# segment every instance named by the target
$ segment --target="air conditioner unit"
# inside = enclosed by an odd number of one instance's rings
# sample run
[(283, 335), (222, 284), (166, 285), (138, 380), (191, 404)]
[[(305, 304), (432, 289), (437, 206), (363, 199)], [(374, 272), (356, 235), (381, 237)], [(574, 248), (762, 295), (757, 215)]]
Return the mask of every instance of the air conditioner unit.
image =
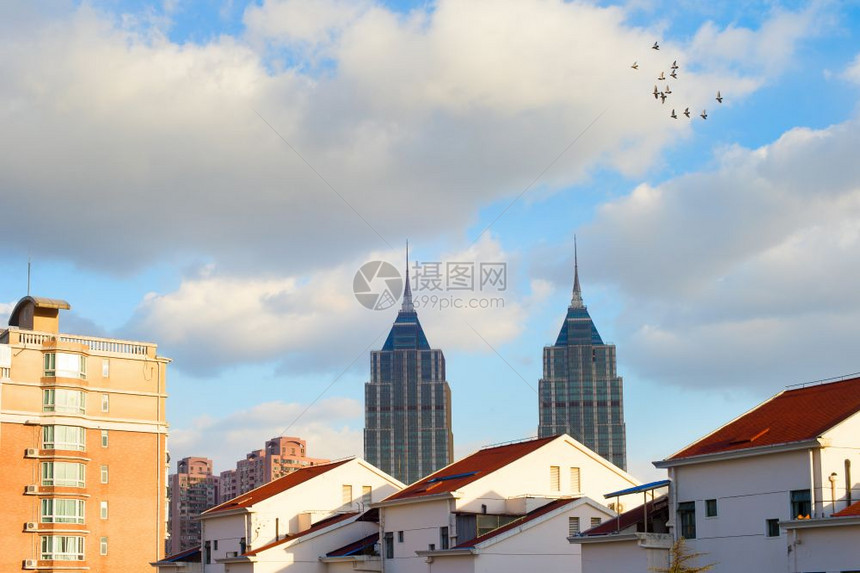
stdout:
[(36, 485), (27, 485), (25, 491), (29, 494), (33, 494), (38, 493), (39, 489), (40, 488)]
[(37, 568), (37, 560), (32, 559), (28, 559), (26, 560), (25, 560), (23, 565), (23, 569), (28, 570), (33, 570)]
[(25, 531), (34, 531), (38, 529), (38, 524), (35, 522), (26, 522), (24, 527)]
[(29, 458), (33, 458), (38, 457), (39, 451), (38, 449), (34, 448), (27, 448), (25, 452), (25, 457)]

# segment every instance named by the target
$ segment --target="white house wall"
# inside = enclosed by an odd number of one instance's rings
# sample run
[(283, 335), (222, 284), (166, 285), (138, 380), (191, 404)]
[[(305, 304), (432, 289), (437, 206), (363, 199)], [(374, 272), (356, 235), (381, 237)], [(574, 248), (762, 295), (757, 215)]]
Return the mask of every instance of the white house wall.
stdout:
[(799, 545), (792, 543), (792, 551), (789, 555), (789, 573), (800, 573), (808, 571), (835, 573), (860, 570), (860, 524), (850, 526), (801, 529), (795, 530), (798, 534)]
[(636, 540), (598, 543), (587, 543), (582, 544), (581, 560), (582, 564), (582, 573), (650, 573), (646, 551), (639, 547)]
[[(830, 430), (823, 435), (828, 446), (821, 449), (822, 481), (823, 487), (822, 498), (825, 502), (825, 510), (827, 514), (844, 509), (847, 505), (846, 500), (846, 484), (845, 461), (850, 460), (851, 500), (856, 501), (860, 500), (860, 439), (860, 416), (854, 415)], [(829, 478), (832, 472), (836, 474), (835, 509), (831, 503), (833, 495)]]
[[(385, 559), (386, 573), (395, 573), (403, 571), (426, 571), (425, 560), (414, 553), (419, 550), (428, 550), (431, 543), (439, 549), (440, 527), (450, 526), (453, 502), (444, 499), (433, 501), (391, 506), (382, 508), (380, 528), (385, 528), (380, 538), (380, 551), (384, 553), (384, 533), (389, 532), (393, 534), (394, 559)], [(401, 530), (403, 534), (403, 542), (398, 541)]]

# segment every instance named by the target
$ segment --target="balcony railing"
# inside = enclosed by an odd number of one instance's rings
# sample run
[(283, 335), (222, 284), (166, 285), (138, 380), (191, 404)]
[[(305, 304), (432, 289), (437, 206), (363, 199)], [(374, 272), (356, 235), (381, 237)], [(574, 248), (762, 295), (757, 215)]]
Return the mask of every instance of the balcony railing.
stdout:
[(0, 333), (0, 343), (13, 345), (34, 346), (42, 346), (45, 342), (55, 341), (79, 344), (87, 346), (92, 352), (137, 356), (155, 356), (156, 345), (147, 343), (85, 336), (59, 334), (31, 331), (19, 330), (15, 328), (10, 328)]

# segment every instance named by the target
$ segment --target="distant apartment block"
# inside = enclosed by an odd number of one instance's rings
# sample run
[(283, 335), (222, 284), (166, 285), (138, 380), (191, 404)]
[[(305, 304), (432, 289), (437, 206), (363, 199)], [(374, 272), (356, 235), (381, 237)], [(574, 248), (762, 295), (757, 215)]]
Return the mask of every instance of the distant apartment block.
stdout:
[(155, 344), (59, 333), (59, 313), (70, 308), (66, 301), (26, 296), (18, 302), (11, 314), (8, 328), (0, 331), (0, 459), (4, 460), (0, 480), (0, 496), (3, 500), (3, 517), (0, 532), (0, 571), (40, 570), (45, 571), (65, 570), (141, 572), (152, 571), (148, 563), (163, 556), (167, 517), (166, 483), (167, 475), (165, 399), (166, 369), (170, 359), (158, 356)]
[(169, 475), (169, 518), (168, 527), (170, 534), (167, 545), (167, 554), (174, 554), (200, 545), (200, 523), (196, 518), (203, 512), (219, 503), (218, 488), (219, 477), (213, 474), (213, 465), (211, 459), (199, 457), (186, 457), (177, 462), (177, 473)]
[(219, 488), (219, 499), (223, 501), (231, 499), (264, 484), (302, 468), (328, 462), (328, 459), (308, 458), (306, 441), (297, 437), (275, 437), (266, 442), (264, 449), (253, 451), (247, 454), (246, 458), (237, 462), (235, 470), (227, 470), (220, 473)]

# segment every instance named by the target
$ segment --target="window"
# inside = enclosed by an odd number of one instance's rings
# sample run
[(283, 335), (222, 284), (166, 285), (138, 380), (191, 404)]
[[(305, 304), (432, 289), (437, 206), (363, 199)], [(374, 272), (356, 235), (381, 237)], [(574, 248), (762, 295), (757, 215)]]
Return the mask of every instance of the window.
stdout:
[(44, 373), (45, 377), (57, 377), (86, 379), (86, 357), (81, 355), (57, 352), (55, 353), (46, 353), (44, 356)]
[(101, 397), (101, 411), (104, 412), (109, 412), (110, 398), (108, 394), (102, 394)]
[(41, 462), (41, 478), (43, 486), (60, 486), (81, 487), (85, 487), (85, 467), (82, 463), (62, 462)]
[(211, 541), (205, 541), (204, 546), (204, 556), (203, 554), (205, 564), (211, 564)]
[(41, 499), (40, 504), (41, 513), (40, 520), (43, 523), (65, 523), (84, 524), (84, 501), (73, 499)]
[(705, 517), (715, 517), (718, 515), (717, 504), (717, 499), (706, 499), (705, 502)]
[(766, 537), (778, 537), (780, 534), (779, 523), (779, 519), (766, 519)]
[(45, 560), (84, 560), (84, 537), (74, 536), (43, 536), (41, 539), (41, 552), (40, 559)]
[(399, 531), (397, 532), (398, 538), (398, 542), (400, 543), (404, 542), (404, 533), (403, 531)]
[(791, 510), (790, 516), (792, 519), (799, 518), (809, 518), (811, 513), (811, 498), (810, 489), (804, 490), (795, 490), (790, 492)]
[(581, 492), (580, 473), (580, 468), (576, 467), (570, 467), (570, 488), (571, 492)]
[(439, 531), (440, 533), (440, 541), (439, 545), (440, 549), (444, 550), (449, 549), (449, 530), (447, 526), (445, 527), (440, 527)]
[(109, 440), (108, 435), (108, 430), (101, 430), (101, 445), (104, 449), (108, 447)]
[(218, 540), (213, 540), (213, 550), (217, 551), (218, 549)]
[(680, 535), (686, 539), (696, 539), (695, 502), (690, 501), (688, 502), (683, 502), (678, 504), (677, 514), (680, 525)]
[(102, 484), (105, 484), (109, 483), (109, 479), (108, 466), (106, 465), (101, 465), (100, 470), (100, 480)]
[(385, 559), (392, 559), (394, 551), (393, 550), (394, 545), (393, 542), (393, 532), (386, 532), (384, 536), (384, 541)]
[(85, 413), (85, 396), (82, 391), (66, 389), (45, 389), (43, 392), (43, 411), (47, 412), (70, 413), (82, 414)]
[(100, 504), (100, 518), (103, 519), (107, 519), (108, 517), (108, 502), (106, 501), (101, 501)]
[(561, 490), (560, 481), (560, 466), (550, 466), (550, 490), (553, 492), (557, 492)]
[(245, 537), (241, 537), (239, 541), (241, 553), (242, 554), (246, 553), (247, 549), (247, 542)]
[(72, 426), (56, 425), (51, 425), (42, 427), (42, 449), (54, 449), (84, 451), (86, 432), (85, 428)]
[(568, 517), (568, 537), (572, 537), (578, 535), (580, 532), (580, 517)]
[(590, 520), (590, 527), (593, 528), (598, 526), (602, 523), (602, 519), (599, 517), (591, 517)]
[(342, 503), (345, 505), (350, 505), (353, 499), (352, 494), (352, 485), (342, 485)]
[(109, 377), (110, 371), (110, 363), (109, 359), (106, 358), (102, 360), (102, 377), (106, 378)]
[(372, 486), (362, 486), (362, 497), (361, 502), (366, 510), (372, 502)]
[(100, 540), (100, 555), (105, 556), (108, 554), (108, 538), (106, 537), (101, 537)]

